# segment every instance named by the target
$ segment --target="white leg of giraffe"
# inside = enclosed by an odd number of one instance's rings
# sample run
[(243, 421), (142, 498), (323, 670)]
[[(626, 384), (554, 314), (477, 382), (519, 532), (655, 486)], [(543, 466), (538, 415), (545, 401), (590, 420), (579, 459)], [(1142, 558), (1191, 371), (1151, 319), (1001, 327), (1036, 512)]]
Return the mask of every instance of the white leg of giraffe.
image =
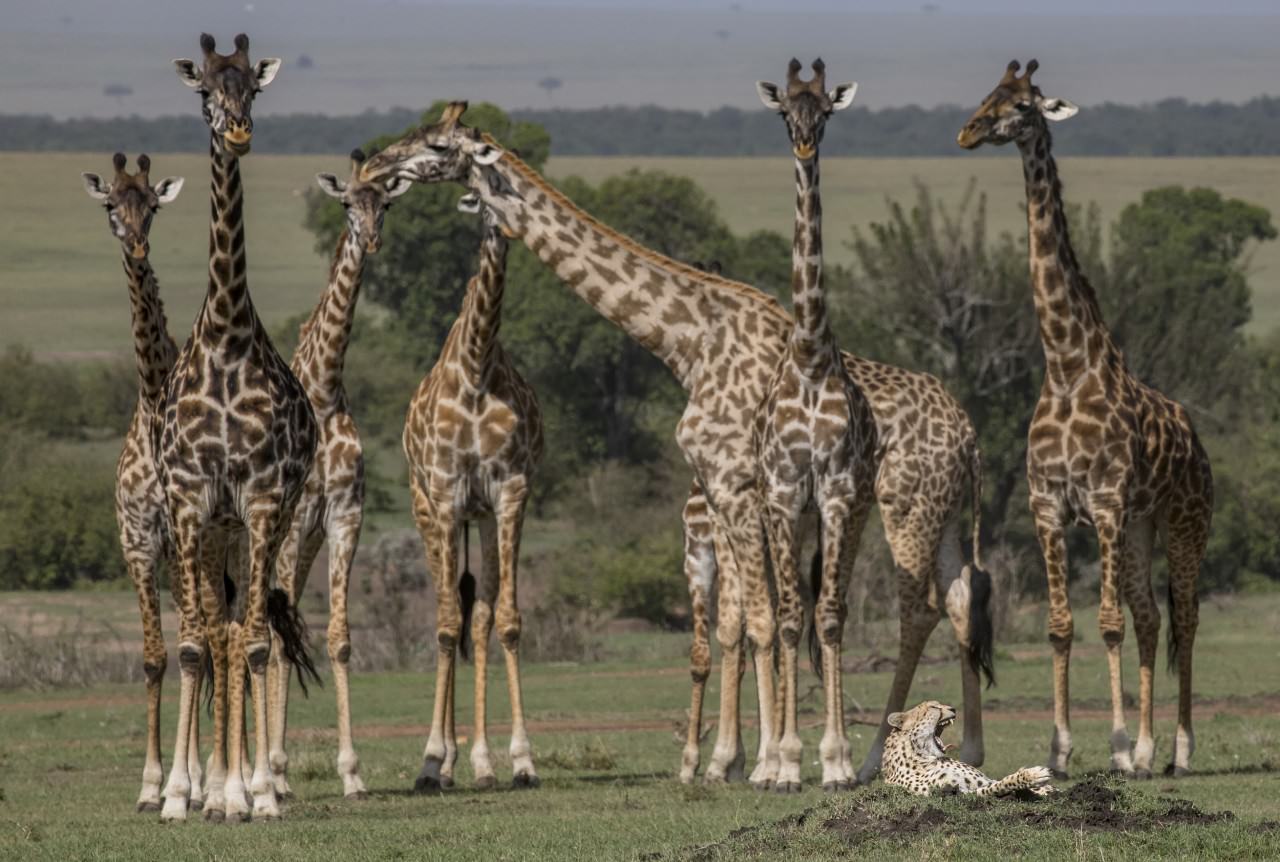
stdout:
[(499, 563), (497, 522), (492, 514), (478, 518), (478, 532), (481, 540), (482, 562), (471, 619), (471, 635), (475, 669), (475, 695), (472, 750), (470, 755), (475, 785), (478, 789), (490, 789), (496, 786), (496, 775), (492, 764), (487, 732), (487, 669), (488, 649), (499, 589)]
[(122, 529), (121, 542), (126, 554), (126, 563), (137, 594), (143, 630), (143, 663), (147, 695), (147, 748), (141, 789), (136, 804), (136, 811), (148, 813), (161, 811), (162, 803), (161, 787), (164, 777), (161, 755), (160, 724), (161, 691), (167, 660), (167, 654), (160, 622), (160, 607), (157, 582), (155, 543), (135, 550), (129, 547), (130, 542), (127, 530)]
[(1038, 495), (1032, 488), (1030, 506), (1036, 523), (1037, 535), (1046, 569), (1049, 604), (1048, 634), (1053, 650), (1054, 731), (1051, 741), (1048, 765), (1055, 778), (1065, 779), (1072, 751), (1070, 727), (1069, 667), (1073, 633), (1073, 618), (1069, 602), (1067, 582), (1068, 564), (1061, 509), (1057, 499), (1051, 495)]
[(1111, 770), (1129, 777), (1134, 777), (1132, 744), (1126, 727), (1121, 656), (1125, 630), (1125, 624), (1121, 599), (1121, 579), (1125, 564), (1125, 525), (1120, 507), (1107, 508), (1094, 504), (1093, 518), (1098, 537), (1101, 560), (1101, 598), (1099, 610), (1099, 626), (1107, 652), (1112, 706)]
[(695, 486), (684, 508), (684, 570), (690, 597), (693, 637), (690, 652), (690, 665), (692, 681), (691, 702), (679, 776), (681, 783), (694, 782), (700, 763), (700, 748), (704, 694), (711, 667), (710, 628), (710, 601), (717, 574), (717, 564), (705, 498)]
[(938, 543), (937, 562), (937, 591), (953, 629), (959, 648), (963, 703), (963, 735), (957, 759), (974, 766), (981, 766), (985, 759), (982, 718), (981, 684), (978, 671), (969, 656), (972, 639), (976, 633), (970, 630), (974, 610), (971, 583), (974, 569), (965, 562), (960, 541), (960, 525), (957, 518), (951, 518), (943, 529)]
[[(801, 775), (802, 745), (798, 730), (797, 680), (798, 676), (798, 650), (804, 619), (799, 590), (799, 524), (802, 501), (808, 495), (806, 489), (775, 484), (767, 491), (766, 510), (769, 546), (777, 590), (777, 626), (780, 655), (780, 674), (778, 690), (782, 705), (782, 720), (776, 731), (778, 767), (773, 787), (780, 793), (799, 792), (802, 787)], [(752, 774), (753, 783), (763, 783), (757, 773)]]
[(330, 610), (327, 634), (327, 647), (331, 665), (337, 709), (338, 746), (337, 767), (343, 786), (344, 799), (355, 800), (367, 798), (367, 792), (359, 773), (359, 758), (354, 748), (351, 725), (351, 704), (348, 675), (351, 647), (347, 610), (351, 572), (362, 523), (362, 515), (358, 512), (332, 521), (327, 527), (329, 555), (329, 584)]
[(434, 584), (437, 603), (437, 671), (431, 731), (424, 751), (423, 765), (415, 782), (416, 792), (428, 792), (443, 789), (442, 770), (448, 756), (446, 744), (446, 716), (452, 713), (453, 670), (461, 623), (456, 581), (458, 542), (457, 520), (450, 504), (436, 505), (415, 481), (413, 486), (415, 519), (427, 549), (428, 565)]
[(704, 782), (719, 783), (741, 779), (744, 773), (745, 755), (742, 743), (739, 707), (741, 681), (744, 669), (743, 663), (744, 605), (743, 586), (736, 557), (722, 527), (713, 518), (713, 540), (719, 574), (716, 636), (721, 649), (722, 666), (717, 740), (704, 775)]
[(1180, 509), (1179, 517), (1172, 514), (1166, 527), (1166, 539), (1169, 567), (1170, 622), (1171, 628), (1171, 658), (1176, 662), (1179, 680), (1178, 722), (1174, 740), (1173, 757), (1165, 771), (1175, 777), (1188, 774), (1195, 745), (1192, 727), (1192, 657), (1198, 622), (1198, 603), (1197, 582), (1207, 542), (1212, 513), (1212, 481), (1206, 466), (1200, 480), (1202, 484), (1193, 489), (1194, 493)]
[(768, 788), (776, 782), (780, 765), (778, 747), (780, 733), (774, 658), (776, 646), (776, 631), (774, 601), (769, 588), (763, 515), (757, 500), (748, 498), (737, 519), (738, 528), (731, 533), (741, 581), (746, 633), (754, 653), (754, 668), (756, 681), (760, 737), (756, 765), (750, 777), (751, 784), (758, 789)]
[(509, 751), (513, 768), (513, 787), (537, 787), (540, 783), (534, 767), (532, 748), (527, 735), (522, 698), (519, 664), (519, 645), (521, 626), (517, 594), (518, 559), (528, 486), (524, 477), (517, 477), (508, 481), (499, 495), (496, 516), (498, 532), (499, 588), (496, 616), (497, 635), (504, 653), (512, 718), (512, 733)]
[(1133, 751), (1133, 766), (1135, 777), (1142, 779), (1151, 778), (1155, 748), (1153, 728), (1154, 710), (1154, 675), (1160, 625), (1160, 612), (1152, 589), (1151, 576), (1151, 553), (1155, 536), (1154, 521), (1149, 519), (1129, 521), (1125, 531), (1125, 544), (1121, 575), (1121, 589), (1133, 617), (1135, 638), (1139, 648), (1139, 732)]
[(173, 758), (165, 790), (161, 818), (165, 821), (182, 821), (186, 819), (191, 788), (188, 753), (192, 718), (197, 705), (199, 670), (202, 664), (207, 643), (204, 618), (200, 612), (200, 582), (199, 527), (197, 515), (188, 512), (175, 524), (174, 537), (176, 550), (177, 572), (181, 586), (176, 592), (179, 597), (179, 625), (178, 652), (181, 677), (178, 720)]

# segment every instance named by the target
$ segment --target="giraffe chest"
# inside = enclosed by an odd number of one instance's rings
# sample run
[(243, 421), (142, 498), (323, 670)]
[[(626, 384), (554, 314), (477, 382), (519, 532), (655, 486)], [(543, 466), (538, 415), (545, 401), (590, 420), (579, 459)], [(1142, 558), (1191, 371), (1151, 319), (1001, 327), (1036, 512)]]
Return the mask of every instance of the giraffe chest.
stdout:
[(866, 402), (843, 374), (833, 374), (814, 380), (784, 361), (756, 413), (754, 431), (755, 447), (760, 470), (767, 483), (773, 481), (793, 484), (809, 481), (818, 482), (835, 475), (870, 474), (872, 457), (867, 444), (875, 437), (874, 422)]

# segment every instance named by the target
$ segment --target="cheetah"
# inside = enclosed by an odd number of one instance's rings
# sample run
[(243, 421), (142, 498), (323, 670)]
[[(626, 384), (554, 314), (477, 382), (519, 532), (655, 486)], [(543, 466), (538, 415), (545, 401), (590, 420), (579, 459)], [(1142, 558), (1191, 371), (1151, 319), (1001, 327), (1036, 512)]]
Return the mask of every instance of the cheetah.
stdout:
[(1004, 796), (1023, 790), (1044, 797), (1054, 792), (1049, 769), (1043, 766), (1025, 767), (1000, 780), (993, 780), (974, 767), (946, 756), (947, 747), (941, 740), (942, 732), (956, 719), (956, 710), (950, 706), (934, 701), (926, 701), (908, 711), (891, 713), (887, 719), (891, 729), (886, 743), (883, 762), (883, 774), (887, 784), (902, 787), (914, 794), (924, 796), (933, 793), (970, 793), (982, 796)]

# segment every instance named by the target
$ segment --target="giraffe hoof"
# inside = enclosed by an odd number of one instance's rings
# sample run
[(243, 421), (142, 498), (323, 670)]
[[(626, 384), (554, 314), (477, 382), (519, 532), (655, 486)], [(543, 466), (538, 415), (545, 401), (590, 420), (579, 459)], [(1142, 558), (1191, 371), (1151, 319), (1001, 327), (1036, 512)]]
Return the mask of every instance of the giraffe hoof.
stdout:
[(188, 802), (188, 811), (201, 811), (204, 806), (204, 799), (190, 799)]
[(702, 784), (705, 786), (724, 786), (728, 783), (725, 777), (721, 775), (705, 774), (702, 779)]
[(213, 823), (223, 823), (225, 819), (225, 812), (221, 809), (212, 807), (204, 809), (203, 816), (206, 822)]
[(369, 793), (365, 790), (360, 790), (345, 795), (344, 799), (347, 801), (364, 801), (369, 799)]
[(248, 812), (238, 811), (227, 815), (225, 822), (232, 824), (238, 824), (250, 822), (250, 816)]
[(136, 808), (136, 813), (155, 813), (162, 810), (162, 806), (161, 802), (149, 801), (138, 802)]
[(1166, 768), (1164, 772), (1166, 776), (1177, 778), (1189, 776), (1193, 773), (1189, 768), (1177, 766), (1171, 763)]
[(845, 792), (849, 790), (854, 786), (854, 782), (846, 780), (835, 781), (824, 783), (822, 788), (825, 793)]
[(1151, 780), (1153, 776), (1151, 770), (1146, 768), (1136, 768), (1132, 776), (1133, 779), (1142, 781)]
[(1135, 773), (1133, 769), (1125, 769), (1112, 767), (1108, 771), (1111, 776), (1120, 776), (1128, 780), (1131, 780), (1135, 778)]
[[(772, 779), (765, 779), (763, 780), (750, 782), (753, 789), (762, 792), (766, 791), (774, 787), (774, 783)], [(728, 783), (723, 780), (717, 783)], [(711, 783), (709, 780), (707, 783)]]
[(291, 789), (277, 794), (277, 800), (282, 802), (287, 801), (293, 801), (295, 798), (295, 793)]
[(475, 789), (484, 791), (493, 790), (496, 786), (496, 778), (492, 775), (477, 776), (474, 782)]
[(1053, 779), (1060, 781), (1064, 781), (1069, 780), (1069, 774), (1065, 771), (1050, 767), (1048, 768)]
[(443, 782), (438, 778), (431, 776), (419, 776), (415, 782), (413, 790), (417, 794), (437, 794), (441, 792), (445, 789)]
[(534, 789), (540, 787), (540, 780), (535, 774), (523, 772), (513, 776), (512, 787), (516, 789)]
[(779, 794), (801, 793), (802, 789), (801, 783), (797, 781), (779, 781), (774, 786), (774, 791)]

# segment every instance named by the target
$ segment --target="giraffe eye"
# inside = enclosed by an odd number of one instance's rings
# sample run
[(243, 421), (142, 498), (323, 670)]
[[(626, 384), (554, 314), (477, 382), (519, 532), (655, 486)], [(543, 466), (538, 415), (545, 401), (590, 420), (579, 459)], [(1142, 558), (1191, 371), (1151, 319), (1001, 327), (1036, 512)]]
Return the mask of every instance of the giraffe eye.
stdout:
[(1032, 105), (1030, 101), (1024, 100), (1020, 100), (1015, 103), (1015, 108), (1021, 111), (1025, 111), (1031, 108)]

